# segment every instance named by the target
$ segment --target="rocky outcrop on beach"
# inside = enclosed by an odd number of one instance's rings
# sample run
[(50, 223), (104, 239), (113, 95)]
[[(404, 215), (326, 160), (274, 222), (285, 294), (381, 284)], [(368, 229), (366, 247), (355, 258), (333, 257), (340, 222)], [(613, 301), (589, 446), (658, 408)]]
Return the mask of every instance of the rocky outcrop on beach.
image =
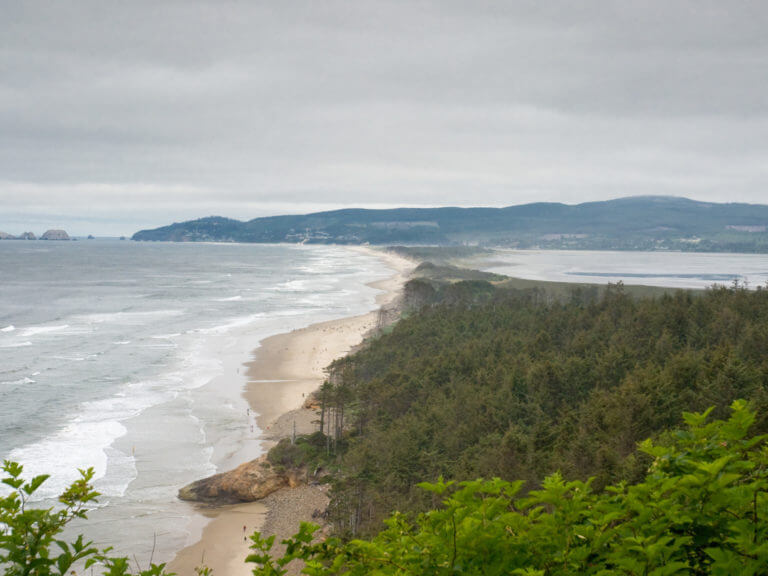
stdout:
[(70, 238), (66, 231), (58, 229), (49, 229), (41, 236), (41, 240), (70, 240)]
[(306, 475), (303, 470), (289, 470), (272, 466), (267, 460), (266, 455), (254, 460), (243, 464), (231, 471), (220, 473), (192, 483), (179, 490), (178, 497), (183, 500), (213, 503), (223, 503), (250, 502), (260, 500), (283, 487), (294, 487), (302, 483)]

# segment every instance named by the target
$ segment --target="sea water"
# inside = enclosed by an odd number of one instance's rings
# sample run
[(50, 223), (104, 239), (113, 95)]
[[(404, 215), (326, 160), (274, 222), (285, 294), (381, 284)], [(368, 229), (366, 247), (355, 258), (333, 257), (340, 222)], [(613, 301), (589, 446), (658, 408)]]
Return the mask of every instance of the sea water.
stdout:
[(524, 279), (550, 281), (604, 284), (608, 282), (687, 289), (702, 289), (716, 285), (732, 286), (734, 282), (753, 288), (768, 286), (768, 254), (697, 253), (669, 252), (527, 250), (496, 250), (485, 262), (478, 265), (485, 270)]
[(193, 506), (175, 499), (179, 487), (262, 453), (258, 427), (242, 396), (246, 362), (262, 338), (321, 321), (362, 313), (374, 308), (377, 291), (366, 284), (390, 274), (378, 256), (334, 246), (142, 243), (97, 240), (73, 242), (0, 241), (0, 458), (22, 462), (27, 477), (45, 472), (52, 475), (37, 494), (38, 505), (53, 505), (55, 497), (78, 476), (78, 468), (94, 467), (96, 488), (101, 494), (97, 508), (79, 529), (101, 546), (115, 546), (115, 553), (135, 555), (140, 562), (168, 560), (195, 535), (190, 530)]

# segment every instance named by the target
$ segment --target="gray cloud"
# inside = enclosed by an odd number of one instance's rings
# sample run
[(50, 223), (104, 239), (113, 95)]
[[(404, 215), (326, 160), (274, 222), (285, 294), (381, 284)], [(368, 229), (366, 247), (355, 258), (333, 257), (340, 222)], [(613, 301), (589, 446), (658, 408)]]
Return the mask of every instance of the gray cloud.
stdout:
[(760, 2), (375, 2), (7, 2), (3, 3), (0, 25), (0, 229), (48, 218), (101, 232), (130, 233), (136, 228), (215, 213), (242, 218), (284, 211), (303, 211), (343, 205), (500, 205), (541, 200), (575, 202), (633, 194), (677, 194), (705, 200), (764, 202), (768, 140), (768, 5)]

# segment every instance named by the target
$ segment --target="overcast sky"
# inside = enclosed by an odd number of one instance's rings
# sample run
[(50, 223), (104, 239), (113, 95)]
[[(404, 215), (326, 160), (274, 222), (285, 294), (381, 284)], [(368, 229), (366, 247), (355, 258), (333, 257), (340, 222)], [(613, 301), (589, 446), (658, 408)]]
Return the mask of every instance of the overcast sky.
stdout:
[(44, 2), (0, 0), (0, 229), (12, 233), (63, 226), (76, 234), (129, 234), (139, 229), (214, 214), (243, 219), (284, 212), (303, 212), (347, 206), (507, 205), (546, 200), (572, 203), (641, 194), (672, 194), (706, 201), (768, 202), (768, 1), (547, 2), (411, 1), (149, 1)]

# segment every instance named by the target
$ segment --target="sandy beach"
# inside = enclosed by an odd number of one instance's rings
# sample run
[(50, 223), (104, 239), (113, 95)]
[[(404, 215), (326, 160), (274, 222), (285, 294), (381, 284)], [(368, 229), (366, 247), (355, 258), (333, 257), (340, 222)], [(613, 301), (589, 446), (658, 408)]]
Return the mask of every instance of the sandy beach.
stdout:
[[(267, 338), (260, 343), (247, 367), (248, 382), (244, 395), (256, 417), (256, 421), (263, 434), (261, 439), (266, 450), (280, 438), (290, 436), (295, 425), (297, 434), (309, 433), (317, 429), (315, 412), (302, 408), (305, 399), (321, 385), (325, 376), (324, 369), (334, 360), (344, 355), (362, 342), (366, 334), (378, 325), (379, 313), (377, 309), (363, 315), (315, 324), (305, 328)], [(323, 508), (328, 501), (323, 487), (302, 486), (295, 488), (285, 488), (258, 502), (225, 506), (198, 506), (199, 511), (208, 521), (198, 542), (180, 551), (169, 565), (170, 570), (182, 576), (195, 575), (194, 568), (203, 562), (219, 576), (244, 576), (251, 573), (251, 568), (244, 562), (250, 541), (245, 537), (257, 529), (266, 534), (276, 534), (277, 542), (294, 533), (301, 521), (311, 521), (313, 512)], [(384, 308), (394, 302), (415, 263), (403, 258), (383, 252), (375, 251), (394, 272), (392, 276), (370, 285), (382, 291), (377, 297), (377, 305)], [(356, 250), (372, 250), (356, 246)]]

